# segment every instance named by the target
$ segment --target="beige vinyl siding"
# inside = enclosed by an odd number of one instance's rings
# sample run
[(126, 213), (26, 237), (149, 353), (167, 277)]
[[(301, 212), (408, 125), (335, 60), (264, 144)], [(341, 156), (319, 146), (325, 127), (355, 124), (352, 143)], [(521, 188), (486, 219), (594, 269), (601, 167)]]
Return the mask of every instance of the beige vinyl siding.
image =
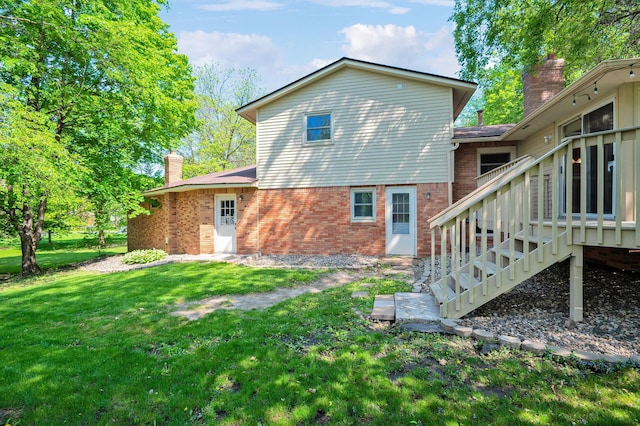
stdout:
[[(452, 92), (450, 88), (353, 69), (343, 69), (258, 110), (257, 121), (258, 161), (259, 188), (280, 188), (446, 182), (452, 123)], [(303, 144), (303, 128), (305, 113), (331, 112), (333, 123), (333, 144)]]

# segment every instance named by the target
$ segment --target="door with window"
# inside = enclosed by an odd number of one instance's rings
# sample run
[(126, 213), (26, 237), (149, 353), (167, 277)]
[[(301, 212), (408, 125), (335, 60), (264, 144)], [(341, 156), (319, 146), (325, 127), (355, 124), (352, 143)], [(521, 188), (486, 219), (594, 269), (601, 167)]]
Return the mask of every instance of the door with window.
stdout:
[[(581, 193), (581, 164), (586, 163), (586, 210), (587, 217), (594, 217), (597, 213), (597, 188), (598, 168), (603, 170), (604, 185), (603, 202), (604, 200), (603, 212), (605, 218), (613, 218), (615, 214), (615, 195), (614, 186), (616, 170), (615, 151), (615, 144), (605, 144), (600, 162), (598, 159), (597, 146), (586, 146), (584, 159), (579, 148), (573, 148), (570, 170), (565, 170), (564, 164), (561, 169), (562, 213), (567, 214), (565, 190), (566, 181), (565, 174), (570, 173), (572, 185), (572, 204), (571, 209), (574, 214), (580, 213)], [(614, 129), (613, 110), (613, 103), (609, 103), (562, 126), (562, 137), (568, 137)]]
[(390, 187), (386, 189), (385, 217), (386, 223), (386, 255), (396, 255), (417, 256), (416, 197), (416, 187)]
[(214, 245), (216, 253), (236, 253), (236, 224), (237, 220), (236, 201), (235, 194), (231, 195), (215, 195), (215, 226)]

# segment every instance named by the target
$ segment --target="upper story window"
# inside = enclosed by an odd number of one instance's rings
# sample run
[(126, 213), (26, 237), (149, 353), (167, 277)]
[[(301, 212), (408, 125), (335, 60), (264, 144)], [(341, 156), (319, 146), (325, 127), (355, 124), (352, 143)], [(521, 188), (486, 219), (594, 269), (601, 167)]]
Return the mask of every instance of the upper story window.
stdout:
[(609, 130), (613, 130), (614, 126), (613, 104), (612, 102), (585, 114), (562, 126), (562, 137), (567, 137)]
[(305, 126), (304, 143), (328, 143), (332, 142), (332, 118), (330, 112), (322, 112), (324, 113), (310, 114), (305, 115)]

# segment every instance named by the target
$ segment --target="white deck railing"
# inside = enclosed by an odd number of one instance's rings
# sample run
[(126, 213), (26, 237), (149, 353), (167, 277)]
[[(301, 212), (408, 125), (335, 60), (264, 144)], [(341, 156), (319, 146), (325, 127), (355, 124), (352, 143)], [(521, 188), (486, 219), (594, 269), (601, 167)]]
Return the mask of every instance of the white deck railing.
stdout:
[[(615, 232), (614, 243), (621, 246), (623, 226), (627, 230), (631, 221), (635, 230), (635, 244), (640, 248), (640, 222), (635, 220), (636, 212), (640, 211), (640, 144), (640, 126), (631, 128), (601, 132), (567, 138), (559, 145), (537, 159), (524, 158), (459, 201), (430, 219), (432, 253), (441, 252), (440, 276), (444, 278), (441, 285), (448, 285), (447, 270), (453, 277), (456, 309), (460, 310), (462, 288), (460, 278), (462, 273), (469, 273), (468, 265), (480, 264), (483, 276), (479, 277), (483, 296), (494, 291), (488, 287), (487, 252), (493, 248), (504, 251), (508, 261), (497, 263), (492, 284), (499, 288), (503, 279), (515, 280), (515, 267), (509, 268), (508, 275), (504, 271), (517, 260), (522, 260), (524, 271), (528, 271), (531, 261), (543, 262), (544, 251), (534, 249), (550, 242), (552, 255), (557, 253), (559, 244), (605, 245), (604, 232)], [(431, 256), (432, 283), (435, 282), (435, 256)], [(466, 298), (470, 303), (474, 304), (474, 290)], [(516, 253), (516, 235), (523, 254)], [(588, 223), (595, 229), (595, 234), (587, 233)], [(605, 151), (615, 157), (605, 159)], [(605, 191), (610, 191), (612, 196), (606, 196)]]

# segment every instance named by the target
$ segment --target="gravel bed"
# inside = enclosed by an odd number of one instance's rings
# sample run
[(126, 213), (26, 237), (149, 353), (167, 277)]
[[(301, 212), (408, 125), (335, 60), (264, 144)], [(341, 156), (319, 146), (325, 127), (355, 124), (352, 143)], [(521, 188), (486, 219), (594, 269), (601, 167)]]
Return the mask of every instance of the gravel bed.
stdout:
[(261, 267), (298, 268), (328, 268), (355, 269), (371, 267), (376, 265), (379, 260), (377, 257), (360, 255), (336, 255), (324, 256), (302, 255), (266, 255), (264, 256), (251, 256), (242, 261), (237, 262), (245, 265)]
[(565, 261), (546, 270), (479, 308), (462, 319), (463, 325), (484, 329), (499, 335), (505, 335), (542, 342), (549, 346), (560, 346), (568, 349), (627, 356), (640, 354), (640, 274), (614, 270), (585, 263), (583, 284), (584, 302), (584, 321), (576, 323), (569, 320), (569, 263)]

